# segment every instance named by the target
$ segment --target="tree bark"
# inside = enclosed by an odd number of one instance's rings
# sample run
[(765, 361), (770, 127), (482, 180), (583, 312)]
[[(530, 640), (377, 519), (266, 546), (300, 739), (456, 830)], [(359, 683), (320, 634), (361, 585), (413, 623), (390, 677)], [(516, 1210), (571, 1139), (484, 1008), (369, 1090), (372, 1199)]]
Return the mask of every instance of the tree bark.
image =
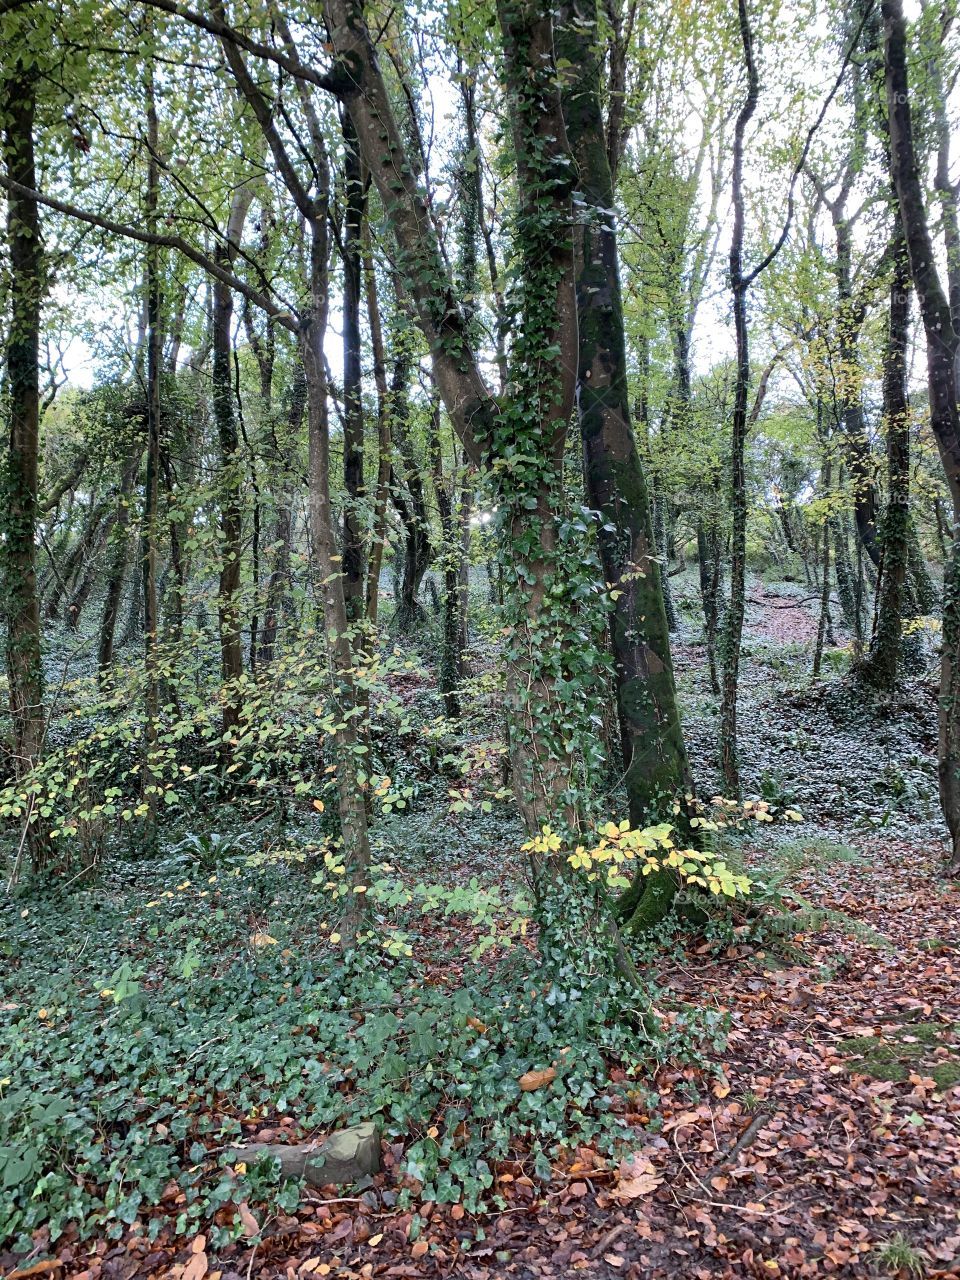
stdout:
[[(40, 404), (39, 395), (39, 348), (42, 298), (45, 286), (40, 220), (36, 200), (10, 193), (7, 200), (7, 239), (10, 269), (9, 297), (10, 321), (6, 352), (9, 435), (3, 469), (2, 536), (0, 540), (7, 625), (6, 659), (12, 727), (15, 777), (25, 777), (39, 760), (45, 731), (44, 684), (36, 562)], [(36, 184), (34, 130), (38, 73), (18, 61), (5, 81), (3, 96), (3, 160), (9, 178), (32, 191)], [(38, 814), (28, 814), (27, 842), (34, 871), (41, 871), (49, 855), (49, 840)]]

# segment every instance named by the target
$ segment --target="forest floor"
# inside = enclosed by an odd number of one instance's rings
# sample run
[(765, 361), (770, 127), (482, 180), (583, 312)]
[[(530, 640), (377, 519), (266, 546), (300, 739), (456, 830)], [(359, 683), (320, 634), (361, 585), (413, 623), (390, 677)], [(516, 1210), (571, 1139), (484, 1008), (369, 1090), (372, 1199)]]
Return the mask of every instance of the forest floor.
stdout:
[[(765, 828), (746, 862), (760, 879), (774, 866), (797, 904), (796, 927), (780, 938), (744, 927), (728, 936), (674, 939), (651, 963), (666, 1007), (686, 1003), (726, 1021), (724, 1043), (700, 1064), (695, 1057), (662, 1063), (621, 1121), (634, 1136), (633, 1155), (617, 1164), (584, 1144), (555, 1162), (550, 1184), (538, 1182), (523, 1159), (497, 1161), (491, 1173), (507, 1210), (473, 1215), (458, 1204), (397, 1204), (403, 1143), (386, 1146), (384, 1171), (357, 1195), (305, 1191), (299, 1206), (257, 1223), (256, 1245), (240, 1239), (219, 1248), (203, 1229), (149, 1241), (141, 1217), (118, 1239), (48, 1241), (41, 1227), (27, 1256), (0, 1253), (0, 1275), (122, 1280), (158, 1275), (173, 1280), (334, 1277), (615, 1277), (933, 1277), (960, 1276), (960, 885), (944, 881), (932, 754), (936, 715), (936, 688), (923, 669), (898, 696), (866, 703), (842, 678), (843, 654), (828, 655), (823, 682), (812, 686), (808, 674), (816, 606), (800, 588), (751, 584), (741, 715), (745, 789), (802, 809), (807, 823), (788, 835)], [(675, 651), (678, 679), (696, 772), (707, 792), (715, 782), (716, 702), (704, 678), (704, 657), (693, 627), (685, 625)], [(467, 855), (460, 848), (445, 869), (487, 874), (503, 853)], [(199, 1020), (191, 1056), (204, 1054), (218, 1027)], [(681, 615), (693, 617), (690, 597), (679, 582)], [(298, 1126), (297, 1118), (268, 1116), (261, 1124)], [(271, 920), (268, 903), (258, 908), (265, 927)]]

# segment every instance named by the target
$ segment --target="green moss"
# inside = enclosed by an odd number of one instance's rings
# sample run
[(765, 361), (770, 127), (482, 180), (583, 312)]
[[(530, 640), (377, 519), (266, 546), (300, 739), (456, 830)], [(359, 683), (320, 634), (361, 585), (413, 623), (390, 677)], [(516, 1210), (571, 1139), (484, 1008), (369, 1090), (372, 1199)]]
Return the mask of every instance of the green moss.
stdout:
[[(960, 1060), (929, 1062), (929, 1049), (943, 1045), (943, 1038), (951, 1034), (951, 1028), (939, 1023), (906, 1023), (899, 1027), (892, 1028), (887, 1039), (868, 1036), (851, 1037), (840, 1041), (838, 1047), (845, 1054), (850, 1056), (850, 1070), (880, 1080), (903, 1081), (913, 1072), (932, 1078), (939, 1089), (945, 1090), (960, 1082)], [(960, 1058), (960, 1050), (946, 1045), (955, 1058)]]
[(924, 1045), (934, 1045), (939, 1043), (941, 1035), (947, 1029), (941, 1024), (912, 1024), (904, 1027), (902, 1034), (911, 1036)]
[(930, 1069), (929, 1075), (935, 1082), (939, 1090), (944, 1091), (960, 1083), (960, 1062), (954, 1061), (945, 1061)]

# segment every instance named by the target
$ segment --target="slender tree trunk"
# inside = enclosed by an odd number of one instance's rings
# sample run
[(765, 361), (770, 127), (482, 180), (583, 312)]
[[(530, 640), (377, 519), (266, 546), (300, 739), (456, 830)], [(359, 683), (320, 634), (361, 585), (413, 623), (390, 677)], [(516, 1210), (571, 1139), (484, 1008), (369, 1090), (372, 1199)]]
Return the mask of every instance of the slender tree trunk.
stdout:
[(429, 440), (431, 470), (440, 518), (442, 539), (440, 556), (443, 581), (441, 651), (438, 682), (446, 716), (455, 721), (460, 720), (461, 708), (457, 690), (462, 674), (462, 641), (460, 611), (460, 560), (462, 556), (462, 542), (455, 524), (454, 500), (455, 480), (447, 487), (443, 472), (440, 433), (440, 406), (438, 401), (433, 407)]
[(731, 181), (733, 196), (734, 220), (730, 254), (730, 273), (736, 340), (736, 373), (731, 446), (731, 493), (732, 527), (730, 574), (730, 597), (722, 637), (722, 691), (720, 748), (722, 773), (727, 790), (733, 796), (739, 795), (740, 783), (737, 749), (737, 709), (739, 665), (745, 605), (747, 501), (745, 464), (750, 366), (747, 309), (747, 283), (743, 267), (745, 208), (743, 188), (743, 157), (746, 128), (756, 108), (759, 95), (759, 82), (753, 55), (753, 40), (745, 0), (739, 0), (739, 26), (748, 80), (747, 95), (736, 120)]
[[(145, 803), (149, 807), (144, 821), (145, 845), (150, 852), (156, 846), (156, 783), (154, 754), (157, 740), (160, 699), (158, 660), (159, 634), (157, 575), (158, 561), (158, 489), (161, 460), (161, 415), (162, 319), (161, 268), (159, 247), (149, 245), (146, 253), (147, 339), (146, 414), (147, 441), (142, 532), (144, 554), (142, 559), (145, 682), (144, 750), (141, 776)], [(159, 195), (159, 133), (152, 66), (148, 70), (147, 93), (147, 125), (149, 152), (145, 204), (145, 221), (148, 231), (156, 232)]]
[[(226, 738), (239, 724), (239, 709), (236, 685), (243, 673), (243, 650), (239, 595), (240, 591), (243, 545), (240, 451), (232, 373), (232, 330), (233, 298), (231, 288), (220, 279), (213, 282), (212, 345), (213, 349), (212, 400), (220, 450), (220, 490), (221, 564), (219, 580), (218, 603), (222, 677), (225, 690), (222, 703), (222, 729)], [(235, 192), (230, 210), (224, 244), (218, 249), (217, 260), (228, 269), (234, 260), (252, 198), (252, 190), (244, 185)]]
[(112, 523), (111, 541), (112, 545), (107, 575), (105, 595), (98, 645), (98, 679), (102, 680), (112, 666), (116, 625), (130, 556), (130, 504), (142, 457), (142, 445), (125, 466), (121, 478), (116, 513)]
[[(274, 660), (280, 619), (289, 589), (293, 538), (292, 499), (290, 491), (290, 462), (285, 456), (280, 462), (280, 474), (277, 484), (276, 501), (277, 505), (273, 536), (274, 545), (272, 566), (267, 585), (263, 626), (260, 635), (259, 663), (268, 665)], [(295, 372), (288, 414), (288, 438), (294, 442), (300, 434), (306, 404), (306, 383), (301, 364)]]
[(367, 568), (366, 601), (367, 622), (372, 632), (376, 629), (378, 615), (380, 579), (387, 533), (387, 509), (390, 496), (392, 469), (391, 395), (387, 383), (385, 346), (368, 220), (364, 221), (363, 247), (365, 291), (373, 361), (373, 371), (377, 397), (377, 478), (373, 516), (373, 530)]
[(870, 650), (861, 667), (862, 676), (878, 688), (891, 692), (895, 687), (900, 659), (902, 623), (906, 602), (910, 521), (910, 427), (906, 363), (910, 301), (910, 273), (905, 241), (899, 224), (894, 240), (894, 275), (890, 289), (889, 316), (883, 375), (883, 413), (887, 436), (888, 502), (882, 533), (882, 564)]
[[(830, 519), (828, 515), (824, 520), (821, 533), (821, 545), (822, 551), (820, 608), (812, 671), (813, 680), (820, 679), (824, 646), (829, 626), (831, 539)], [(823, 465), (823, 494), (829, 499), (831, 491), (832, 477), (832, 462), (828, 442)], [(822, 408), (818, 403), (818, 417), (822, 418)]]
[(344, 374), (343, 447), (344, 489), (342, 566), (347, 616), (351, 624), (359, 622), (365, 615), (365, 584), (361, 505), (364, 500), (364, 432), (362, 392), (361, 334), (362, 238), (366, 199), (355, 130), (349, 115), (343, 114), (345, 204), (342, 237), (343, 247), (343, 354)]
[[(0, 552), (3, 568), (4, 603), (7, 621), (6, 659), (12, 727), (15, 777), (24, 777), (39, 760), (45, 731), (44, 688), (39, 605), (36, 572), (36, 535), (38, 515), (39, 399), (39, 348), (44, 269), (39, 212), (36, 200), (7, 193), (7, 237), (10, 273), (8, 301), (10, 321), (6, 351), (9, 428), (6, 455), (3, 460)], [(33, 191), (36, 187), (34, 136), (37, 72), (18, 62), (6, 80), (3, 96), (3, 162), (10, 178)], [(27, 843), (34, 871), (41, 871), (49, 856), (49, 840), (38, 814), (28, 814)]]
[(395, 358), (391, 397), (393, 428), (392, 434), (399, 456), (400, 466), (392, 469), (391, 496), (404, 528), (404, 552), (401, 588), (393, 623), (399, 631), (409, 631), (423, 622), (425, 616), (419, 601), (419, 589), (433, 557), (421, 466), (414, 453), (408, 430), (409, 405), (407, 384), (410, 372), (410, 358), (404, 351)]
[(718, 540), (713, 530), (709, 530), (705, 518), (700, 518), (697, 523), (698, 566), (701, 597), (704, 619), (704, 635), (711, 692), (719, 696), (720, 688), (717, 666), (717, 640), (719, 628), (719, 578), (720, 558)]
[[(327, 316), (328, 276), (328, 248), (325, 212), (318, 211), (311, 228), (311, 293), (314, 301), (303, 324), (300, 346), (306, 381), (309, 441), (309, 507), (311, 548), (317, 585), (322, 598), (324, 630), (332, 679), (332, 697), (339, 726), (334, 737), (339, 815), (349, 882), (353, 885), (367, 885), (370, 853), (359, 750), (363, 734), (357, 715), (359, 702), (355, 685), (343, 579), (338, 559), (338, 550), (329, 485), (330, 473), (329, 430), (323, 344)], [(361, 915), (362, 894), (347, 894), (342, 935), (349, 940), (355, 934)]]

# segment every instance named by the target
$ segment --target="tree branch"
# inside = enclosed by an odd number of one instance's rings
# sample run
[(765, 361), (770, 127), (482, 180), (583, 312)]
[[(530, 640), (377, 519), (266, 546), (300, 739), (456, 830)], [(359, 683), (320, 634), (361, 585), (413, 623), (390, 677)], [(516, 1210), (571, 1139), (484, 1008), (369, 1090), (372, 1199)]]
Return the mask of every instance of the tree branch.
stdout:
[(288, 311), (284, 311), (264, 294), (218, 264), (181, 237), (150, 233), (125, 225), (26, 187), (0, 173), (0, 188), (24, 199), (35, 199), (40, 205), (116, 235), (150, 245), (176, 250), (210, 275), (226, 284), (273, 317), (275, 321), (295, 334), (299, 331), (298, 320)]

